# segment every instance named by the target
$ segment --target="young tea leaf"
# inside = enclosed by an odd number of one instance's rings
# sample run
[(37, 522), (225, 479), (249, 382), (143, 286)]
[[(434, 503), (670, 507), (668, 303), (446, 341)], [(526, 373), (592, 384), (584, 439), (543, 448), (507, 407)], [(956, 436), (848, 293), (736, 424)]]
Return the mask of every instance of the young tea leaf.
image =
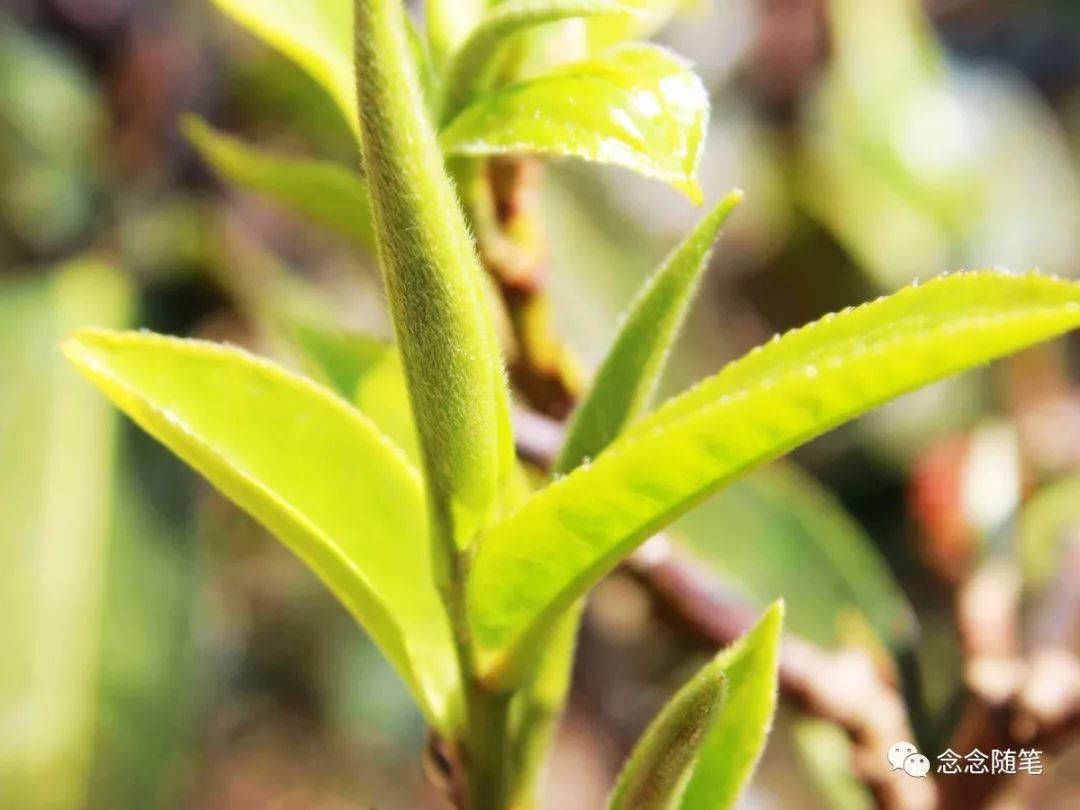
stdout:
[(501, 87), (477, 99), (452, 120), (441, 133), (440, 140), (447, 154), (476, 156), (528, 153), (574, 157), (619, 166), (667, 182), (700, 202), (697, 169), (704, 141), (709, 111), (708, 96), (700, 80), (679, 57), (657, 46), (629, 44), (594, 58), (558, 68), (546, 74)]
[(635, 10), (615, 0), (507, 0), (488, 11), (454, 54), (447, 67), (445, 86), (447, 97), (443, 107), (441, 120), (449, 121), (468, 103), (485, 83), (502, 53), (502, 48), (513, 35), (543, 24), (571, 18), (633, 16)]
[(732, 210), (741, 199), (741, 192), (732, 192), (707, 214), (646, 282), (631, 305), (614, 343), (598, 370), (592, 386), (571, 420), (563, 447), (554, 468), (556, 473), (566, 474), (585, 459), (597, 456), (647, 407), (663, 368), (668, 352), (678, 333), (708, 260), (716, 236)]
[(238, 140), (218, 133), (198, 118), (188, 118), (183, 125), (183, 131), (207, 162), (228, 181), (267, 198), (366, 247), (374, 246), (370, 206), (367, 190), (361, 177), (354, 172), (331, 162), (297, 158), (260, 151)]
[(679, 810), (726, 810), (733, 807), (750, 779), (764, 749), (776, 707), (781, 635), (784, 616), (784, 602), (776, 602), (768, 609), (755, 627), (717, 658), (717, 665), (726, 677), (727, 701), (709, 729), (680, 803)]
[(635, 747), (621, 773), (608, 804), (609, 810), (670, 810), (677, 807), (709, 728), (725, 702), (725, 676), (718, 658), (701, 669), (662, 710), (647, 729)]
[(751, 775), (766, 741), (776, 703), (778, 661), (784, 610), (782, 602), (774, 603), (764, 614), (757, 625), (698, 672), (661, 711), (640, 740), (619, 777), (608, 810), (664, 810), (697, 808), (723, 810), (732, 806)]
[[(365, 173), (369, 183), (380, 259), (424, 460), (433, 527), (445, 542), (465, 546), (486, 519), (513, 467), (513, 445), (508, 414), (508, 397), (484, 281), (458, 200), (447, 176), (413, 70), (404, 10), (400, 0), (370, 0), (356, 5), (356, 66)], [(440, 579), (449, 577), (449, 558), (438, 562)], [(439, 544), (437, 553), (451, 553)]]
[(230, 347), (141, 333), (86, 331), (65, 342), (66, 355), (130, 417), (199, 472), (282, 541), (315, 572), (368, 631), (412, 690), (433, 727), (447, 732), (452, 726), (458, 673), (449, 622), (432, 578), (423, 494), (419, 474), (369, 421), (337, 396), (270, 363)]
[(517, 678), (533, 641), (544, 636), (558, 616), (639, 543), (739, 475), (902, 393), (1080, 326), (1080, 285), (1036, 275), (1017, 277), (992, 271), (949, 276), (816, 322), (756, 350), (638, 422), (591, 463), (546, 487), (488, 533), (479, 547), (469, 585), (472, 630), (491, 677)]

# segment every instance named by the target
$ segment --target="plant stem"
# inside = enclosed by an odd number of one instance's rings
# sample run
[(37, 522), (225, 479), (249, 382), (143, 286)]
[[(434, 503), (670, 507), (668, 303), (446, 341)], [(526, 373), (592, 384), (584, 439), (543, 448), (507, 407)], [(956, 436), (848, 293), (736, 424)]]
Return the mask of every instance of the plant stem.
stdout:
[(363, 160), (370, 193), (380, 261), (422, 452), (435, 579), (454, 629), (463, 694), (464, 722), (458, 739), (449, 741), (457, 756), (464, 810), (506, 810), (511, 777), (509, 773), (508, 708), (512, 694), (490, 692), (477, 676), (466, 613), (465, 597), (471, 542), (482, 527), (514, 463), (507, 392), (482, 274), (455, 191), (448, 176), (415, 74), (402, 0), (355, 0), (355, 53)]
[[(455, 636), (457, 659), (464, 691), (465, 726), (462, 739), (457, 741), (458, 757), (457, 767), (461, 769), (459, 791), (464, 802), (462, 810), (504, 810), (508, 807), (513, 783), (509, 710), (513, 693), (492, 690), (479, 677), (475, 667), (475, 656), (466, 616), (465, 588), (461, 585), (444, 593)], [(467, 581), (468, 553), (460, 552), (454, 558), (454, 581), (461, 584)]]
[(469, 714), (469, 725), (465, 748), (467, 810), (508, 810), (511, 781), (510, 769), (509, 718), (510, 693), (491, 691), (474, 678), (469, 680), (467, 701)]

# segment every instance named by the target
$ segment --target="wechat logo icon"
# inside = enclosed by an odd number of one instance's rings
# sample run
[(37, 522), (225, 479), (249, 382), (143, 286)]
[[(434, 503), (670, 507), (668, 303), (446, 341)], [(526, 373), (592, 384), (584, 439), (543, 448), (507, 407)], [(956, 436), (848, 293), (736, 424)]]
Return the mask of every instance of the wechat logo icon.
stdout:
[(909, 776), (916, 778), (924, 778), (930, 771), (929, 758), (919, 753), (915, 745), (909, 742), (902, 741), (895, 744), (888, 750), (888, 760), (893, 770), (902, 770)]

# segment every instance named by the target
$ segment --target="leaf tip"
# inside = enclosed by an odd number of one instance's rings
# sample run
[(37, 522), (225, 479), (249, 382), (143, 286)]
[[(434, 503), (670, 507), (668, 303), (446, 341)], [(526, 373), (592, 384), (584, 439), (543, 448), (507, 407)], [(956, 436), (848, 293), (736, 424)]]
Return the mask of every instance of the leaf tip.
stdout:
[(77, 366), (82, 367), (86, 366), (90, 357), (94, 352), (95, 346), (114, 333), (106, 329), (90, 327), (75, 330), (60, 341), (60, 349), (64, 356), (71, 362)]
[(786, 614), (786, 603), (784, 598), (780, 597), (772, 603), (764, 612), (759, 622), (760, 627), (778, 630), (783, 624)]
[(691, 176), (679, 181), (675, 186), (685, 194), (695, 206), (701, 206), (704, 201), (703, 192), (699, 182), (695, 176)]
[(105, 372), (104, 367), (108, 360), (103, 356), (109, 345), (120, 333), (112, 330), (91, 327), (78, 329), (60, 341), (60, 350), (62, 354), (81, 375), (97, 383)]

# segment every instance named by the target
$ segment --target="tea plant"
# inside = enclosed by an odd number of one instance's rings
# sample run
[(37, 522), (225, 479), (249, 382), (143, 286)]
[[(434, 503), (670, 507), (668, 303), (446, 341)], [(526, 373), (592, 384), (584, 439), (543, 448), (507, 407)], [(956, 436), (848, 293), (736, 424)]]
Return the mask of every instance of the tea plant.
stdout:
[[(719, 229), (739, 198), (731, 194), (709, 212), (641, 289), (573, 419), (549, 484), (532, 492), (515, 459), (508, 387), (492, 312), (493, 300), (469, 230), (483, 230), (473, 202), (478, 169), (489, 156), (527, 152), (574, 156), (629, 167), (700, 196), (695, 177), (708, 113), (705, 89), (681, 60), (657, 46), (625, 43), (555, 67), (534, 56), (538, 25), (573, 17), (605, 18), (587, 40), (609, 42), (639, 29), (640, 13), (605, 0), (511, 0), (487, 8), (478, 1), (428, 3), (426, 38), (416, 32), (399, 0), (326, 0), (303, 4), (279, 0), (218, 0), (220, 5), (307, 68), (337, 102), (361, 144), (363, 177), (339, 167), (260, 155), (193, 122), (189, 133), (223, 172), (376, 247), (397, 340), (396, 351), (371, 360), (408, 399), (377, 397), (345, 372), (336, 391), (236, 348), (142, 333), (82, 331), (64, 343), (70, 359), (128, 415), (200, 472), (303, 559), (370, 634), (409, 688), (448, 757), (449, 796), (462, 808), (485, 810), (531, 807), (553, 720), (563, 703), (579, 603), (589, 590), (641, 542), (738, 476), (899, 394), (1080, 326), (1080, 286), (1051, 278), (984, 272), (957, 274), (837, 314), (773, 340), (649, 413), (653, 389)], [(661, 712), (630, 757), (610, 798), (612, 809), (730, 807), (762, 751), (774, 708), (782, 607), (776, 604), (742, 640), (707, 665)]]

